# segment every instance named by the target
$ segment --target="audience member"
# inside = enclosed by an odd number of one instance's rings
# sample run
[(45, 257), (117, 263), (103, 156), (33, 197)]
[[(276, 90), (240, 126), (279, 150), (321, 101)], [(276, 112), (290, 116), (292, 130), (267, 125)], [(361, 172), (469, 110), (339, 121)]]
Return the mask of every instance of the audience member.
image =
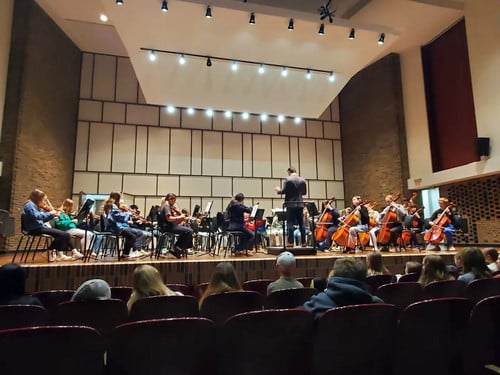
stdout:
[(379, 303), (383, 302), (380, 298), (371, 295), (365, 288), (365, 283), (367, 272), (366, 264), (355, 258), (340, 258), (335, 261), (332, 271), (333, 275), (328, 281), (326, 290), (314, 296), (307, 302), (303, 306), (305, 310), (312, 312), (315, 318), (319, 318), (323, 313), (332, 308), (356, 304)]
[(286, 289), (299, 288), (303, 288), (303, 284), (301, 283), (292, 276), (294, 270), (296, 266), (296, 261), (294, 256), (290, 251), (286, 251), (279, 254), (276, 261), (276, 267), (280, 276), (279, 279), (269, 284), (267, 290), (268, 295), (273, 292), (279, 290)]
[(20, 304), (25, 305), (42, 305), (38, 298), (26, 295), (25, 288), (26, 274), (24, 269), (20, 265), (13, 263), (9, 263), (0, 267), (0, 305), (16, 305)]
[(370, 276), (386, 274), (390, 274), (389, 270), (383, 265), (383, 261), (382, 256), (379, 252), (372, 252), (367, 256), (366, 260), (367, 272), (367, 276)]
[(407, 261), (405, 265), (405, 274), (414, 273), (418, 273), (416, 274), (420, 275), (422, 271), (422, 265), (420, 262), (416, 261)]
[(80, 302), (100, 300), (106, 300), (111, 299), (111, 290), (109, 284), (105, 281), (101, 279), (92, 279), (86, 281), (80, 285), (80, 287), (76, 290), (71, 299), (71, 301)]
[(462, 251), (463, 269), (463, 274), (458, 277), (458, 281), (459, 280), (469, 283), (474, 280), (483, 278), (487, 278), (492, 276), (492, 272), (487, 266), (485, 258), (482, 251), (476, 247), (467, 247)]
[(181, 293), (173, 291), (165, 285), (159, 272), (155, 267), (146, 264), (136, 267), (133, 273), (133, 280), (132, 293), (127, 305), (128, 309), (130, 310), (132, 306), (137, 300), (151, 296), (174, 295), (181, 295)]
[(422, 272), (418, 281), (422, 286), (425, 286), (431, 282), (454, 279), (448, 272), (447, 267), (443, 259), (438, 255), (426, 255), (423, 260)]
[(228, 262), (222, 262), (217, 264), (215, 268), (210, 281), (205, 291), (201, 297), (199, 303), (200, 309), (205, 299), (210, 295), (224, 292), (233, 291), (238, 291), (242, 290), (241, 285), (239, 281), (234, 268), (232, 264)]
[(488, 268), (493, 272), (497, 272), (499, 269), (497, 264), (498, 258), (498, 251), (494, 248), (485, 248), (484, 251), (485, 260), (486, 260)]

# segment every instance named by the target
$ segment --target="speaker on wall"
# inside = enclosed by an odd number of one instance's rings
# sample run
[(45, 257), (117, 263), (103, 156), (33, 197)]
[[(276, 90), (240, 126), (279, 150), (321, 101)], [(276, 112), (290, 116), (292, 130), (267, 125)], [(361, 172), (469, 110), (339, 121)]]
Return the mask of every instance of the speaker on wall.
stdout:
[(484, 156), (489, 156), (490, 154), (490, 138), (486, 137), (478, 137), (476, 140), (476, 148), (477, 154), (479, 157)]

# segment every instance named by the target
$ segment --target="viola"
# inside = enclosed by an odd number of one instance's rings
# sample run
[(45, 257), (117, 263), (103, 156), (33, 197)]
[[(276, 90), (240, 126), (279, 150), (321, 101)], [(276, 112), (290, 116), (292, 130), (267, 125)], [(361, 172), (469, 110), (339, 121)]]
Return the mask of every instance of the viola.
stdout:
[[(397, 222), (397, 215), (394, 207), (390, 207), (383, 219), (377, 238), (377, 243), (384, 245), (388, 244), (391, 238), (391, 232), (390, 230), (393, 224)], [(390, 205), (393, 206), (393, 202), (394, 203), (400, 198), (401, 194), (398, 194), (393, 200)]]
[(456, 204), (451, 202), (448, 205), (438, 217), (435, 221), (431, 229), (427, 231), (424, 236), (424, 240), (429, 243), (434, 245), (438, 245), (444, 238), (444, 227), (448, 226), (452, 222), (449, 216), (450, 210)]
[(325, 204), (324, 209), (320, 216), (316, 225), (315, 232), (314, 234), (316, 243), (322, 242), (325, 240), (328, 233), (328, 229), (327, 225), (332, 224), (333, 216), (331, 212), (326, 208), (329, 206), (337, 199), (333, 196), (330, 201)]

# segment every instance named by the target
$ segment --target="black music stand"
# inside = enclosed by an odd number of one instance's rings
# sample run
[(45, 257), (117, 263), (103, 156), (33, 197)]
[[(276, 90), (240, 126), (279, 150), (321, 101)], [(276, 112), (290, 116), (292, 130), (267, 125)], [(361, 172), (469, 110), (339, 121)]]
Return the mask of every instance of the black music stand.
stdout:
[(311, 224), (312, 222), (311, 229), (311, 244), (314, 249), (316, 245), (315, 240), (315, 222), (314, 218), (320, 214), (315, 203), (313, 202), (305, 202), (305, 206), (307, 209), (311, 218)]
[(252, 211), (253, 216), (250, 217), (254, 220), (254, 240), (255, 252), (258, 253), (266, 254), (266, 253), (257, 249), (257, 220), (261, 220), (263, 219), (265, 210), (263, 209), (259, 209), (257, 205), (259, 204), (255, 205)]
[(84, 256), (83, 260), (90, 258), (89, 250), (87, 247), (87, 235), (89, 224), (89, 214), (91, 214), (91, 209), (93, 206), (95, 202), (93, 199), (87, 198), (82, 206), (79, 211), (75, 218), (79, 221), (85, 221), (85, 226), (84, 231), (85, 229), (84, 248)]
[(204, 212), (204, 216), (201, 222), (206, 221), (208, 224), (208, 232), (207, 245), (206, 251), (200, 253), (198, 256), (206, 255), (210, 255), (215, 256), (215, 252), (216, 251), (212, 252), (212, 237), (213, 233), (212, 228), (213, 225), (211, 215), (211, 210), (213, 203), (213, 201), (209, 201), (206, 206)]

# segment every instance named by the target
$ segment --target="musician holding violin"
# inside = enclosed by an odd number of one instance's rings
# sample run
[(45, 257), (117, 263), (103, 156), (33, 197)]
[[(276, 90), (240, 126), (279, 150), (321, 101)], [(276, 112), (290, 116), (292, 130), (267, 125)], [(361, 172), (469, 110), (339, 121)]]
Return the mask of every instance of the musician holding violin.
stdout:
[[(381, 213), (379, 220), (376, 226), (370, 230), (370, 236), (374, 246), (374, 251), (387, 251), (389, 246), (396, 247), (398, 238), (400, 238), (403, 231), (403, 221), (407, 213), (407, 211), (403, 204), (396, 203), (399, 196), (394, 197), (394, 196), (390, 194), (385, 197), (385, 201), (387, 205)], [(379, 250), (378, 244), (384, 246)]]
[(60, 261), (73, 260), (70, 256), (65, 255), (64, 252), (73, 249), (73, 245), (70, 234), (62, 230), (46, 226), (46, 223), (54, 218), (59, 217), (59, 213), (52, 206), (45, 193), (42, 190), (36, 189), (30, 193), (27, 203), (24, 204), (22, 214), (22, 227), (31, 235), (41, 235), (43, 234), (52, 236), (54, 239), (50, 245), (49, 262), (56, 261)]
[(436, 211), (434, 211), (430, 218), (429, 224), (431, 228), (425, 232), (424, 239), (428, 244), (428, 249), (440, 251), (439, 244), (443, 238), (446, 238), (447, 249), (453, 251), (455, 250), (453, 239), (453, 235), (455, 220), (455, 218), (451, 210), (453, 206), (446, 197), (441, 197), (438, 199), (439, 207)]
[(191, 218), (187, 215), (182, 213), (180, 209), (176, 205), (176, 200), (177, 196), (173, 193), (168, 193), (165, 198), (165, 202), (160, 209), (159, 219), (159, 223), (161, 223), (160, 230), (162, 232), (166, 232), (179, 235), (177, 241), (169, 252), (177, 258), (181, 258), (183, 254), (187, 255), (187, 250), (193, 247), (193, 229), (189, 226), (183, 225)]

